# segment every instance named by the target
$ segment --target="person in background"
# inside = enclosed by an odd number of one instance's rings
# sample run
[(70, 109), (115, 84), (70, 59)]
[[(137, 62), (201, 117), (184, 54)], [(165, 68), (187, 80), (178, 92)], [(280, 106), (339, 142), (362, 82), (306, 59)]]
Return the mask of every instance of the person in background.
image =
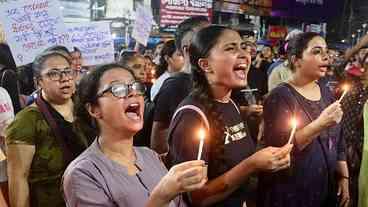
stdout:
[(4, 88), (0, 87), (0, 206), (7, 206), (8, 196), (8, 188), (7, 165), (6, 157), (5, 139), (5, 129), (14, 119), (14, 110), (12, 104), (11, 99), (8, 93)]
[(124, 51), (121, 55), (119, 61), (120, 64), (132, 70), (139, 81), (144, 82), (145, 82), (145, 76), (146, 78), (145, 71), (146, 73), (145, 69), (146, 63), (144, 56), (143, 56), (138, 53), (134, 51)]
[(258, 100), (263, 100), (263, 96), (268, 93), (267, 85), (267, 81), (268, 77), (267, 74), (267, 70), (269, 67), (273, 62), (273, 55), (271, 47), (267, 45), (265, 45), (257, 56), (255, 60), (253, 62), (253, 67), (250, 69), (248, 77), (248, 82), (250, 87), (256, 89), (254, 88), (258, 89), (258, 96), (259, 94)]
[(146, 78), (145, 76), (145, 81), (152, 84), (156, 81), (156, 75), (157, 71), (156, 70), (156, 66), (151, 57), (147, 55), (144, 56), (146, 63), (145, 68), (145, 72)]
[(2, 87), (7, 90), (11, 98), (13, 106), (14, 112), (15, 114), (19, 112), (21, 109), (19, 89), (19, 84), (16, 69), (16, 65), (9, 47), (6, 43), (0, 43), (0, 87)]
[[(329, 63), (328, 49), (325, 40), (319, 34), (308, 32), (297, 35), (288, 42), (288, 59), (293, 73), (290, 79), (277, 87), (270, 93), (265, 102), (264, 109), (265, 134), (264, 139), (266, 146), (280, 147), (289, 142), (295, 143), (291, 156), (291, 167), (289, 171), (281, 171), (273, 174), (265, 173), (260, 176), (259, 195), (257, 207), (314, 207), (318, 206), (330, 207), (339, 205), (345, 207), (349, 206), (349, 188), (348, 184), (349, 176), (346, 159), (346, 151), (345, 140), (341, 135), (341, 121), (343, 114), (340, 103), (326, 86), (318, 81), (321, 77), (325, 76)], [(294, 117), (297, 121), (296, 133), (290, 141), (291, 126), (290, 121)]]
[(32, 93), (34, 93), (36, 90), (36, 85), (34, 81), (32, 65), (32, 63), (30, 63), (19, 67), (18, 67), (17, 71), (17, 75), (19, 79), (19, 84), (21, 105), (24, 106), (21, 108), (23, 108), (29, 105), (32, 100), (35, 99), (30, 97)]
[(185, 20), (179, 24), (175, 34), (175, 43), (177, 48), (184, 57), (184, 65), (181, 72), (174, 74), (164, 82), (159, 92), (156, 96), (155, 106), (151, 137), (151, 148), (160, 154), (168, 153), (167, 132), (171, 119), (179, 103), (190, 93), (192, 86), (190, 63), (188, 49), (194, 34), (200, 29), (209, 25), (207, 17), (201, 16), (195, 16)]
[[(281, 64), (280, 64), (273, 69), (269, 75), (268, 80), (268, 91), (270, 92), (280, 84), (287, 81), (291, 76), (292, 74), (292, 72), (289, 67), (289, 63), (288, 60), (286, 60)], [(290, 32), (285, 39), (285, 43), (284, 48), (287, 54), (288, 47), (288, 43), (292, 38), (301, 33), (303, 32), (299, 30), (294, 30)]]
[(71, 61), (71, 67), (76, 70), (81, 70), (83, 66), (82, 54), (79, 48), (75, 47), (73, 47), (73, 51), (71, 53), (70, 51)]
[[(368, 56), (365, 49), (361, 50), (368, 45), (368, 35), (365, 35), (354, 47), (346, 51), (343, 61), (337, 63), (336, 72), (341, 79), (338, 89), (341, 89), (344, 84), (349, 85), (349, 91), (341, 102), (341, 106), (344, 114), (341, 124), (342, 128), (342, 135), (346, 143), (346, 158), (349, 171), (349, 182), (350, 202), (351, 206), (357, 206), (358, 201), (359, 177), (359, 172), (361, 167), (364, 139), (364, 130), (363, 111), (364, 105), (368, 99)], [(350, 70), (343, 72), (340, 76), (338, 73), (346, 68), (346, 61), (356, 55), (358, 58), (357, 67), (350, 68)]]
[(80, 87), (78, 91), (79, 99), (76, 110), (80, 114), (85, 114), (84, 120), (89, 124), (93, 124), (97, 135), (92, 145), (69, 165), (63, 176), (63, 191), (67, 206), (90, 207), (98, 206), (111, 207), (130, 207), (137, 206), (158, 207), (162, 206), (175, 207), (185, 206), (179, 193), (195, 190), (202, 187), (207, 180), (205, 166), (203, 161), (193, 161), (174, 166), (168, 173), (157, 153), (145, 147), (133, 147), (133, 136), (143, 127), (143, 102), (144, 86), (134, 76), (133, 72), (117, 64), (108, 64), (101, 66), (88, 74), (81, 80)]
[(26, 206), (39, 207), (51, 206), (58, 207), (65, 206), (60, 189), (61, 177), (68, 164), (84, 150), (88, 145), (87, 141), (79, 134), (81, 130), (74, 128), (73, 103), (72, 97), (75, 91), (75, 70), (70, 68), (70, 58), (59, 52), (55, 51), (49, 51), (43, 53), (36, 57), (33, 63), (34, 76), (38, 86), (41, 90), (35, 102), (17, 114), (14, 121), (8, 126), (5, 133), (8, 159), (8, 169), (9, 191), (10, 203), (12, 207), (22, 207)]
[(163, 41), (161, 41), (157, 43), (154, 50), (153, 59), (153, 61), (157, 66), (160, 62), (160, 57), (161, 59), (160, 54), (162, 49), (165, 42)]
[(162, 85), (165, 80), (170, 77), (170, 75), (180, 71), (182, 68), (184, 64), (184, 60), (182, 55), (175, 45), (175, 41), (173, 40), (168, 40), (164, 45), (161, 51), (160, 57), (160, 62), (157, 66), (157, 72), (158, 78), (154, 83), (151, 89), (151, 101), (153, 101), (154, 100)]
[(78, 84), (80, 80), (83, 76), (84, 75), (88, 72), (88, 70), (87, 68), (83, 66), (83, 60), (82, 53), (80, 49), (76, 47), (73, 47), (73, 51), (71, 53), (70, 51), (71, 63), (71, 68), (76, 70), (77, 74), (76, 79), (76, 83)]
[(279, 44), (278, 51), (278, 57), (276, 61), (270, 65), (270, 66), (267, 70), (267, 72), (268, 78), (272, 72), (275, 68), (281, 64), (283, 64), (287, 58), (287, 55), (285, 46), (285, 42), (281, 41)]
[(350, 187), (351, 199), (352, 206), (357, 206), (358, 200), (358, 188), (359, 174), (362, 162), (363, 147), (364, 141), (364, 130), (363, 111), (364, 105), (368, 99), (368, 57), (361, 66), (364, 71), (357, 74), (346, 71), (345, 77), (341, 83), (340, 87), (344, 84), (349, 85), (349, 91), (341, 102), (344, 115), (342, 122), (343, 131), (342, 134), (346, 142), (347, 148), (346, 155), (347, 153), (347, 160), (349, 171), (349, 183)]
[[(248, 193), (249, 187), (247, 182), (250, 175), (260, 171), (277, 171), (289, 167), (291, 144), (281, 148), (270, 147), (256, 152), (256, 147), (248, 132), (246, 124), (242, 120), (238, 107), (230, 98), (233, 89), (246, 86), (247, 80), (247, 73), (251, 63), (250, 54), (246, 52), (245, 45), (238, 32), (225, 26), (211, 25), (200, 30), (195, 35), (189, 48), (189, 53), (194, 85), (191, 93), (180, 104), (170, 124), (169, 139), (169, 149), (168, 160), (171, 165), (194, 159), (197, 157), (199, 143), (198, 132), (201, 128), (205, 131), (205, 140), (202, 158), (208, 163), (209, 182), (202, 188), (189, 194), (188, 203), (192, 206), (220, 206), (224, 207), (243, 206), (253, 206), (252, 200), (255, 201), (255, 197)], [(181, 107), (191, 107), (186, 109)]]

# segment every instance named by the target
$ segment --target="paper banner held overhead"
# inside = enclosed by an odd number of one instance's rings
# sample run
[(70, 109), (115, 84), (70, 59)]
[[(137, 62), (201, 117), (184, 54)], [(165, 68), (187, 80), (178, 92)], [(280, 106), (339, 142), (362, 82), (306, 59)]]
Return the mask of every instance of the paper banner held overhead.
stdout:
[(15, 61), (18, 66), (33, 62), (34, 58), (45, 49), (51, 46), (58, 45), (62, 45), (69, 46), (69, 38), (63, 20), (60, 9), (60, 2), (57, 0), (7, 0), (9, 1), (2, 0), (0, 3), (0, 17), (7, 41), (11, 49)]
[(147, 46), (147, 44), (151, 31), (153, 23), (153, 17), (151, 9), (142, 5), (138, 5), (136, 10), (135, 21), (132, 36), (136, 41), (145, 46)]
[(70, 41), (72, 45), (80, 49), (83, 57), (84, 65), (94, 65), (110, 63), (114, 61), (114, 46), (112, 36), (110, 30), (110, 22), (98, 21), (100, 22), (67, 23), (67, 27), (68, 33), (70, 37)]

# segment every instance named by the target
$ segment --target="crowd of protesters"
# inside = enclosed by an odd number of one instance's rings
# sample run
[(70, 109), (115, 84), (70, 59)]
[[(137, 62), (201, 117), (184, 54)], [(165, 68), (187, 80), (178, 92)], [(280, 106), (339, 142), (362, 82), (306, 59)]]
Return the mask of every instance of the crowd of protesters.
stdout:
[[(7, 43), (0, 43), (0, 175), (0, 206), (23, 207), (96, 206), (140, 206), (159, 207), (163, 206), (286, 207), (368, 207), (368, 201), (368, 102), (368, 34), (353, 47), (345, 51), (329, 48), (323, 36), (311, 32), (293, 31), (276, 45), (260, 45), (242, 36), (233, 28), (210, 24), (206, 17), (187, 18), (177, 27), (174, 39), (158, 43), (152, 55), (130, 50), (121, 51), (115, 62), (88, 67), (83, 64), (83, 52), (77, 48), (69, 49), (61, 45), (48, 48), (37, 56), (31, 64), (17, 67)], [(295, 127), (289, 123), (292, 119), (296, 119)]]

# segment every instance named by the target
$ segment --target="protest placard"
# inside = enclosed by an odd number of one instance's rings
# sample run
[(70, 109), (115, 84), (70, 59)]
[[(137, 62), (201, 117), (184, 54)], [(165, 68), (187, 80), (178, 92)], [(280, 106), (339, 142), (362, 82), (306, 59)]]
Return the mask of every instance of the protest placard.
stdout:
[(80, 49), (83, 57), (84, 65), (96, 65), (105, 63), (109, 63), (114, 61), (114, 48), (112, 36), (110, 30), (110, 22), (84, 22), (82, 23), (70, 23), (66, 24), (69, 36), (70, 36), (71, 45)]
[(138, 5), (136, 10), (135, 21), (133, 29), (132, 36), (136, 41), (145, 46), (147, 46), (147, 44), (152, 27), (153, 21), (153, 17), (151, 9), (142, 5)]
[(69, 39), (63, 20), (60, 9), (60, 2), (57, 0), (0, 0), (0, 20), (4, 29), (7, 42), (11, 49), (15, 61), (18, 66), (32, 62), (37, 55), (47, 48), (54, 45), (64, 45), (68, 46), (70, 44)]

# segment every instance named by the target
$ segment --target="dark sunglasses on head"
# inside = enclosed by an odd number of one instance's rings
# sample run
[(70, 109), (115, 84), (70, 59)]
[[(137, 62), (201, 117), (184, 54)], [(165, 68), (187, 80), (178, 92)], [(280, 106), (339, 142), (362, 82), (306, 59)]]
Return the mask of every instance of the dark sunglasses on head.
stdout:
[(111, 92), (113, 96), (117, 97), (118, 98), (124, 98), (128, 96), (132, 91), (134, 91), (139, 95), (144, 95), (146, 88), (143, 83), (138, 82), (134, 82), (130, 84), (120, 83), (113, 83), (105, 87), (101, 91), (97, 93), (97, 98), (101, 97), (107, 92)]
[(71, 79), (75, 77), (76, 75), (76, 71), (72, 69), (68, 68), (62, 69), (63, 70), (58, 69), (54, 68), (56, 69), (51, 69), (46, 73), (42, 76), (45, 76), (51, 80), (53, 81), (57, 81), (61, 80), (63, 75), (68, 78)]

